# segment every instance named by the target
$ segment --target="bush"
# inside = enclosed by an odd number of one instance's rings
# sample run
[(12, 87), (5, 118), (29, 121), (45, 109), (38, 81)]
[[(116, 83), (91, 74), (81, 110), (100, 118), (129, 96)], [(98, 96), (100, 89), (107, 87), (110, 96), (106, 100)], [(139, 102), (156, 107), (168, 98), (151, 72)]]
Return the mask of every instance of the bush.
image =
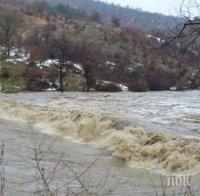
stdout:
[(96, 92), (97, 91), (104, 92), (118, 92), (122, 91), (121, 87), (116, 84), (112, 82), (108, 82), (101, 81), (97, 82), (97, 83), (95, 87)]
[(78, 91), (79, 90), (77, 86), (75, 85), (67, 84), (69, 85), (64, 85), (64, 91)]
[(0, 50), (0, 61), (3, 61), (7, 59), (8, 57), (6, 51), (5, 50), (1, 52)]
[(146, 81), (147, 80), (142, 79), (141, 80), (132, 82), (129, 86), (128, 84), (129, 91), (136, 92), (144, 92), (148, 90), (148, 85)]
[(28, 64), (29, 67), (33, 67), (32, 68), (37, 66), (36, 63), (37, 62), (32, 61), (31, 60)]
[(154, 71), (149, 71), (148, 74), (148, 81), (149, 89), (154, 91), (165, 90), (169, 90), (171, 87), (176, 86), (178, 79), (179, 79), (178, 74), (175, 70), (171, 69), (169, 69), (161, 67), (157, 67)]
[(4, 80), (6, 81), (1, 82), (1, 90), (0, 88), (1, 92), (8, 93), (18, 93), (20, 90), (20, 88), (16, 86), (14, 86), (13, 82), (9, 80)]
[(188, 69), (187, 70), (183, 70), (180, 74), (181, 75), (181, 79), (178, 82), (176, 86), (178, 90), (194, 89), (198, 89), (200, 86), (200, 75), (198, 74), (198, 70)]
[(44, 91), (49, 88), (50, 88), (50, 84), (48, 82), (44, 81), (41, 81), (37, 80), (39, 81), (28, 80), (26, 86), (26, 90), (30, 91), (34, 91), (39, 92)]
[(53, 88), (57, 86), (56, 84), (56, 80), (57, 74), (53, 69), (46, 68), (40, 69), (40, 68), (29, 65), (26, 69), (24, 73), (23, 74), (26, 79), (26, 85), (25, 89), (29, 91), (44, 91), (49, 88)]
[(9, 72), (8, 68), (4, 67), (0, 67), (0, 77), (7, 78), (9, 78)]

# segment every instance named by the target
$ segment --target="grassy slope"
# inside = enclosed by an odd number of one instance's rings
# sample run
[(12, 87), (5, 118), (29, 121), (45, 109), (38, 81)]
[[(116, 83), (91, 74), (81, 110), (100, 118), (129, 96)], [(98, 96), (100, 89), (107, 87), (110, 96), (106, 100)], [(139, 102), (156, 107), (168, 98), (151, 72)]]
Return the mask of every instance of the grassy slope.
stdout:
[(25, 66), (23, 64), (19, 63), (15, 64), (6, 62), (0, 62), (0, 65), (1, 69), (6, 69), (7, 73), (8, 71), (8, 76), (6, 77), (0, 77), (0, 79), (1, 91), (8, 92), (15, 92), (24, 88), (25, 84), (25, 78), (23, 77), (23, 73), (25, 69)]

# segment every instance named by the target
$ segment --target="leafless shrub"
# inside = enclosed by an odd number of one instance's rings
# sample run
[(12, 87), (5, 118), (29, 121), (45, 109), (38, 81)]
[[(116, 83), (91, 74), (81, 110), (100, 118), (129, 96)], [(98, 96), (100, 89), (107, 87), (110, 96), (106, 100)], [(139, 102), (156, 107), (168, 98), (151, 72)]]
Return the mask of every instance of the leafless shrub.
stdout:
[(4, 154), (4, 142), (1, 147), (0, 160), (0, 169), (1, 167), (0, 174), (0, 196), (3, 196), (4, 194), (5, 185), (5, 181), (4, 172), (2, 166)]
[[(18, 187), (22, 185), (26, 186), (30, 185), (34, 186), (35, 193), (42, 195), (48, 196), (67, 195), (89, 195), (94, 195), (100, 192), (105, 195), (109, 195), (113, 193), (121, 186), (127, 182), (121, 177), (120, 178), (111, 176), (107, 170), (104, 176), (98, 179), (93, 172), (93, 170), (98, 162), (101, 154), (97, 156), (94, 160), (85, 167), (78, 167), (76, 162), (72, 161), (66, 154), (62, 153), (58, 155), (58, 153), (54, 148), (55, 144), (58, 144), (56, 138), (54, 141), (48, 140), (48, 136), (44, 136), (42, 140), (38, 141), (33, 132), (33, 145), (31, 149), (32, 153), (32, 158), (27, 158), (21, 155), (16, 152), (15, 155), (31, 167), (34, 171), (34, 175), (24, 181), (19, 183)], [(108, 183), (110, 177), (115, 182), (113, 186)], [(11, 182), (11, 184), (18, 184), (17, 182)]]
[(180, 14), (183, 19), (183, 22), (179, 24), (169, 32), (169, 33), (166, 37), (166, 41), (163, 46), (165, 46), (175, 42), (176, 41), (180, 42), (184, 47), (184, 51), (185, 50), (191, 47), (195, 50), (197, 51), (199, 50), (199, 46), (200, 28), (200, 5), (198, 1), (196, 0), (183, 0), (180, 9)]
[[(28, 155), (29, 157), (24, 156), (24, 154), (20, 155), (18, 151), (14, 154), (17, 158), (21, 159), (20, 166), (24, 164), (29, 168), (33, 169), (33, 174), (23, 181), (17, 182), (9, 182), (13, 185), (17, 186), (17, 189), (23, 190), (19, 187), (26, 189), (29, 185), (33, 187), (33, 194), (40, 195), (48, 196), (67, 195), (73, 196), (78, 195), (90, 196), (91, 195), (99, 195), (100, 192), (102, 196), (103, 195), (115, 195), (119, 188), (128, 182), (127, 177), (126, 180), (122, 177), (116, 177), (109, 173), (109, 169), (105, 171), (102, 177), (97, 177), (94, 171), (100, 159), (101, 154), (96, 157), (91, 163), (88, 163), (86, 167), (78, 166), (76, 161), (73, 161), (70, 156), (67, 156), (64, 152), (59, 152), (56, 148), (57, 144), (60, 142), (59, 138), (52, 139), (52, 137), (46, 135), (37, 137), (39, 136), (32, 131), (32, 145), (30, 142), (30, 150)], [(167, 196), (169, 191), (165, 181), (165, 176), (160, 176), (160, 180), (156, 178), (159, 182), (155, 183), (151, 175), (147, 172), (150, 181), (153, 188), (153, 193), (158, 196), (162, 195)], [(198, 195), (198, 189), (195, 189), (192, 185), (188, 184), (188, 186), (183, 187), (179, 190), (170, 190), (170, 194), (174, 196), (178, 194), (182, 196), (192, 196)], [(5, 194), (5, 178), (3, 173), (0, 177), (0, 196)], [(4, 154), (4, 145), (3, 143), (0, 158), (0, 167), (2, 162)]]

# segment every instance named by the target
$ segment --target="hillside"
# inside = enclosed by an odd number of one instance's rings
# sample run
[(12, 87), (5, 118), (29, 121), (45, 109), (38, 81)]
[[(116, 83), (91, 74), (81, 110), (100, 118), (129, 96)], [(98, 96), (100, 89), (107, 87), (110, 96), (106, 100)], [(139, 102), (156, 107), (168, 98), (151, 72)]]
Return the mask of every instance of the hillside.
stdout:
[[(20, 0), (10, 1), (11, 8), (11, 14), (13, 8), (24, 22), (18, 30), (19, 33), (23, 28), (23, 34), (14, 35), (15, 42), (12, 42), (12, 50), (16, 49), (13, 56), (6, 57), (3, 51), (1, 54), (1, 61), (0, 77), (4, 77), (4, 83), (12, 77), (12, 82), (16, 76), (9, 72), (12, 63), (17, 61), (12, 59), (15, 56), (21, 56), (16, 47), (24, 49), (27, 57), (22, 63), (15, 64), (15, 69), (20, 64), (24, 64), (21, 74), (19, 78), (23, 79), (23, 84), (21, 89), (32, 90), (44, 90), (50, 88), (59, 89), (59, 68), (62, 58), (66, 62), (64, 70), (64, 86), (65, 90), (78, 90), (86, 88), (84, 81), (92, 87), (100, 91), (118, 91), (122, 89), (117, 86), (125, 85), (132, 91), (160, 90), (179, 89), (184, 89), (189, 87), (197, 72), (200, 59), (193, 51), (188, 51), (182, 54), (181, 47), (175, 43), (171, 46), (167, 48), (158, 48), (165, 39), (149, 31), (147, 32), (140, 29), (131, 27), (117, 26), (91, 21), (88, 15), (73, 5), (73, 8), (61, 4), (53, 6), (44, 1), (40, 1), (28, 4), (24, 1)], [(3, 9), (8, 14), (8, 7), (0, 0)], [(198, 89), (199, 85), (198, 80), (194, 87)], [(79, 15), (86, 16), (80, 18)], [(9, 61), (8, 68), (6, 62)], [(102, 88), (105, 84), (107, 88)]]
[[(90, 15), (94, 12), (99, 12), (101, 15), (103, 22), (108, 23), (110, 23), (110, 21), (113, 16), (117, 16), (121, 19), (121, 23), (125, 26), (131, 26), (135, 28), (139, 28), (144, 30), (161, 29), (168, 29), (172, 28), (178, 24), (179, 23), (183, 21), (183, 19), (177, 17), (171, 16), (166, 16), (161, 14), (155, 13), (146, 12), (139, 9), (134, 9), (127, 7), (122, 7), (118, 5), (112, 4), (108, 4), (101, 1), (95, 0), (55, 0), (57, 1), (51, 0), (46, 0), (47, 4), (48, 2), (50, 6), (58, 6), (61, 4), (68, 6), (67, 9), (75, 9), (75, 14), (80, 16), (82, 18), (86, 14)], [(40, 2), (45, 2), (42, 0), (43, 1), (33, 0), (1, 0), (0, 2), (9, 3), (22, 4), (22, 2), (29, 2), (27, 3)], [(70, 11), (74, 12), (74, 10)]]
[(108, 23), (113, 15), (115, 15), (121, 18), (123, 26), (124, 25), (133, 26), (133, 27), (147, 30), (156, 28), (167, 29), (171, 28), (175, 26), (182, 21), (182, 19), (177, 17), (171, 16), (166, 16), (161, 14), (153, 13), (146, 12), (138, 9), (134, 9), (122, 7), (118, 5), (104, 3), (104, 2), (92, 0), (56, 0), (58, 1), (51, 0), (47, 0), (48, 3), (52, 5), (63, 4), (67, 4), (73, 7), (81, 10), (89, 14), (93, 13), (95, 11), (99, 12), (102, 16), (104, 22)]

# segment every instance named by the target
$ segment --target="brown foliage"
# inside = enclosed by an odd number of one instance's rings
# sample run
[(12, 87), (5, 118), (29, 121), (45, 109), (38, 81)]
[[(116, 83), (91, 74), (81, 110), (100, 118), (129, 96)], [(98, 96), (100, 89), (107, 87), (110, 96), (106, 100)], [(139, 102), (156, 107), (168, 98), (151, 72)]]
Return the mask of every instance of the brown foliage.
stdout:
[(148, 73), (148, 79), (149, 89), (152, 90), (156, 91), (157, 90), (168, 90), (176, 84), (178, 79), (178, 74), (173, 70), (161, 68), (158, 67), (154, 70), (149, 70)]
[(128, 85), (129, 90), (133, 92), (144, 92), (148, 90), (148, 85), (146, 81), (147, 80), (142, 79), (141, 80), (132, 82), (130, 85)]
[(102, 21), (101, 14), (98, 12), (96, 11), (92, 13), (91, 12), (90, 19), (93, 23), (94, 22), (100, 23)]
[(57, 72), (53, 69), (46, 68), (42, 69), (41, 69), (38, 67), (31, 65), (29, 65), (26, 69), (24, 73), (23, 74), (27, 81), (26, 84), (26, 90), (33, 91), (43, 91), (47, 89), (52, 87), (56, 87), (56, 82)]

